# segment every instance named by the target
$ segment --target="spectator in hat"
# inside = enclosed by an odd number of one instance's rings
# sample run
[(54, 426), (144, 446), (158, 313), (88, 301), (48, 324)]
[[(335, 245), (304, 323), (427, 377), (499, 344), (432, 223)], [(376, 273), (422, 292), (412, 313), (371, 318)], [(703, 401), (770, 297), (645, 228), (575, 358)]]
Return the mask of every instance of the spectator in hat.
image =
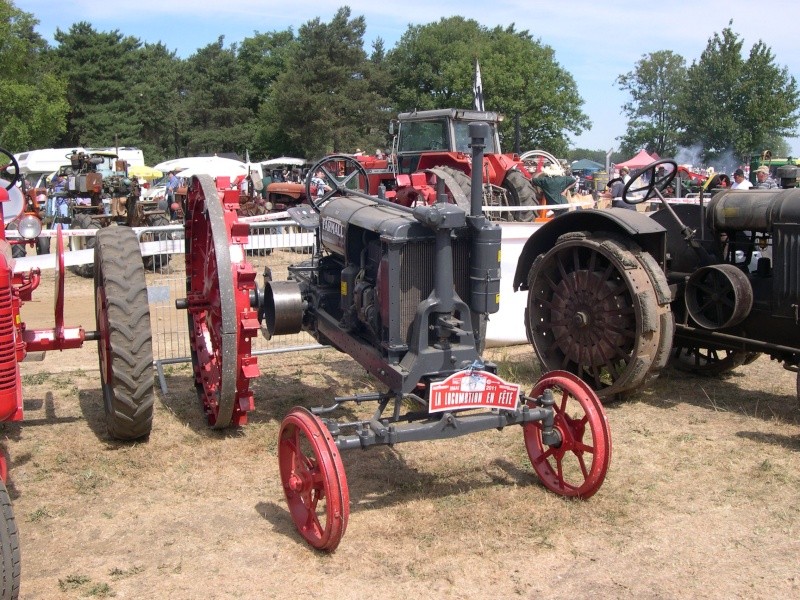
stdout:
[(753, 187), (757, 189), (774, 189), (779, 187), (775, 181), (771, 177), (769, 167), (765, 165), (761, 165), (756, 171), (756, 182)]
[(624, 166), (619, 169), (619, 175), (622, 179), (623, 185), (627, 184), (630, 179), (631, 179), (630, 172), (629, 168)]
[(731, 186), (731, 189), (747, 190), (753, 187), (751, 182), (744, 177), (744, 173), (741, 168), (737, 168), (734, 172), (733, 176), (734, 182)]

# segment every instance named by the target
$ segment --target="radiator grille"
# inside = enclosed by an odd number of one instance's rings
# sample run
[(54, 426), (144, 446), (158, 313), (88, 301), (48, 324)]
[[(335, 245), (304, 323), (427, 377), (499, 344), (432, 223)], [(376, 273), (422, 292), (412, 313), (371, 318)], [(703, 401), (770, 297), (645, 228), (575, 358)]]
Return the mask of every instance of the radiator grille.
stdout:
[[(435, 260), (435, 243), (432, 239), (421, 242), (405, 244), (399, 251), (400, 263), (400, 330), (406, 343), (409, 341), (413, 322), (420, 302), (429, 296), (434, 286)], [(455, 240), (453, 244), (454, 254), (454, 281), (456, 292), (463, 301), (468, 302), (469, 278), (469, 240)]]
[(773, 242), (773, 271), (774, 275), (773, 286), (776, 302), (780, 305), (795, 302), (800, 298), (800, 251), (800, 224), (780, 224), (775, 226), (775, 234)]

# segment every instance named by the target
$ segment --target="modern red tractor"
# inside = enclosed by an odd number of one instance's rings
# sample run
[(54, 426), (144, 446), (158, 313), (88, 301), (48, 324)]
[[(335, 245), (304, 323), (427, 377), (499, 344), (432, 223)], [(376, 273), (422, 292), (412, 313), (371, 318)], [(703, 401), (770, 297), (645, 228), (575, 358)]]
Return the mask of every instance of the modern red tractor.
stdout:
[[(19, 165), (11, 153), (0, 147), (0, 215), (4, 222), (16, 220), (20, 237), (7, 240), (4, 227), (0, 232), (0, 422), (14, 422), (23, 420), (23, 409), (20, 364), (30, 353), (80, 348), (85, 340), (97, 340), (102, 389), (108, 430), (112, 437), (123, 440), (139, 439), (148, 435), (151, 427), (153, 403), (152, 348), (149, 309), (142, 261), (131, 258), (139, 255), (139, 243), (133, 231), (125, 226), (98, 231), (95, 257), (96, 331), (86, 331), (81, 327), (64, 327), (64, 244), (59, 226), (56, 237), (56, 296), (53, 329), (29, 329), (22, 320), (20, 310), (23, 303), (30, 300), (41, 279), (40, 269), (35, 268), (25, 272), (15, 272), (12, 248), (16, 245), (34, 242), (41, 229), (41, 223), (33, 214), (24, 214), (24, 204), (16, 184), (19, 178)], [(20, 578), (20, 551), (18, 534), (6, 486), (8, 468), (4, 452), (0, 452), (0, 508), (3, 512), (0, 527), (0, 551), (2, 566), (1, 598), (16, 598), (19, 592)]]
[[(397, 121), (392, 121), (393, 147), (390, 155), (354, 155), (336, 154), (325, 157), (311, 168), (305, 182), (305, 193), (301, 195), (298, 183), (292, 197), (301, 201), (306, 198), (316, 199), (322, 196), (313, 180), (320, 173), (329, 190), (337, 188), (343, 176), (353, 175), (347, 187), (378, 196), (407, 207), (422, 204), (433, 204), (436, 200), (436, 181), (444, 181), (449, 200), (468, 211), (473, 181), (481, 182), (483, 206), (525, 207), (538, 205), (534, 188), (531, 183), (531, 174), (519, 155), (502, 153), (497, 126), (503, 120), (499, 113), (456, 109), (440, 109), (399, 114)], [(490, 132), (480, 174), (473, 174), (469, 144), (469, 123), (485, 123)], [(536, 212), (518, 210), (492, 214), (496, 220), (532, 221)]]

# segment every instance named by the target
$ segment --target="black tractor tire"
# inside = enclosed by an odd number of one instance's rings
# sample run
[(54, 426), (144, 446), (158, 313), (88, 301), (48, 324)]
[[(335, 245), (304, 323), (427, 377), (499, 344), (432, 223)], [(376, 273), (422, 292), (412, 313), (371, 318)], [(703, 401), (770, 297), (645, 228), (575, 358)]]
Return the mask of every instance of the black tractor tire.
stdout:
[(140, 257), (139, 241), (132, 229), (123, 226), (100, 230), (96, 237), (94, 270), (96, 327), (100, 334), (98, 349), (102, 388), (107, 425), (110, 436), (119, 440), (134, 440), (148, 436), (151, 432), (154, 406), (154, 390), (152, 336), (149, 308), (143, 263)]
[(469, 216), (471, 209), (471, 178), (464, 172), (451, 167), (438, 167), (438, 169), (445, 173), (454, 180), (466, 197), (466, 203), (456, 201), (455, 197), (451, 195), (450, 200), (466, 211)]
[[(507, 191), (509, 206), (536, 206), (537, 204), (535, 192), (531, 183), (519, 170), (511, 170), (507, 174), (502, 186)], [(535, 211), (522, 211), (511, 213), (509, 220), (524, 222), (532, 222), (535, 217)]]
[(2, 589), (0, 589), (0, 597), (4, 600), (14, 600), (18, 598), (20, 586), (21, 564), (21, 556), (18, 532), (15, 522), (10, 499), (4, 482), (0, 479), (0, 504), (2, 511), (3, 523), (0, 527), (0, 561), (2, 561)]
[[(27, 244), (11, 244), (12, 257), (15, 259), (21, 258), (26, 256)], [(17, 222), (13, 222), (8, 224), (5, 230), (18, 230)]]
[[(160, 255), (143, 256), (143, 265), (146, 270), (156, 272), (161, 271), (167, 267), (171, 259), (171, 254), (168, 253)], [(153, 215), (146, 216), (146, 225), (152, 227), (169, 226), (170, 222), (167, 216), (161, 213)], [(142, 241), (156, 241), (169, 238), (170, 232), (152, 232), (143, 234)]]
[(36, 249), (37, 255), (45, 255), (50, 253), (51, 241), (51, 237), (38, 237), (36, 243)]
[[(86, 213), (77, 213), (72, 218), (72, 222), (71, 229), (101, 229), (100, 223), (92, 218), (90, 214)], [(80, 236), (69, 237), (70, 243), (70, 250), (74, 251), (95, 248), (96, 240), (95, 236), (80, 237)], [(70, 271), (82, 277), (89, 278), (93, 277), (94, 273), (94, 266), (91, 262), (79, 265), (74, 265), (69, 267)]]

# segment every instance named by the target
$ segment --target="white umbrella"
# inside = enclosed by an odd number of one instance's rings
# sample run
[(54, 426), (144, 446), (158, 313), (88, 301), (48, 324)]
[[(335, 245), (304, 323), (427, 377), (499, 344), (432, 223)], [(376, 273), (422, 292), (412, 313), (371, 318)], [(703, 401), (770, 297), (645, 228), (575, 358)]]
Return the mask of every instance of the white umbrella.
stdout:
[(307, 164), (306, 159), (283, 156), (277, 158), (261, 161), (260, 165), (269, 166), (285, 165), (296, 166), (301, 166)]
[[(166, 173), (175, 170), (181, 171), (188, 169), (197, 169), (197, 173), (203, 173), (215, 176), (214, 173), (228, 167), (229, 170), (238, 174), (242, 171), (247, 172), (245, 163), (236, 160), (215, 156), (207, 157), (188, 157), (169, 160), (155, 165), (154, 168)], [(221, 175), (227, 175), (227, 172), (222, 172)], [(239, 170), (235, 170), (238, 166)]]
[(201, 164), (181, 170), (177, 174), (178, 177), (186, 178), (203, 174), (216, 178), (222, 176), (234, 178), (240, 175), (247, 175), (248, 171), (245, 165), (240, 166), (236, 165), (227, 165), (223, 164), (217, 165), (209, 163), (210, 164)]

